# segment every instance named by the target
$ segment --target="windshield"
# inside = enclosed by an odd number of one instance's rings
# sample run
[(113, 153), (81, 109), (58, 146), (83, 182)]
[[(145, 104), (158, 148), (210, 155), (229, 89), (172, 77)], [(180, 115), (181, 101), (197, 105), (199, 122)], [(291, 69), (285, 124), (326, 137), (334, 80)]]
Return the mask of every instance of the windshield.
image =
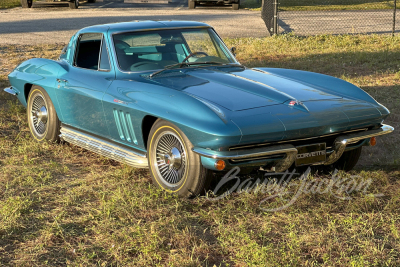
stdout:
[(162, 30), (139, 32), (132, 32), (113, 35), (114, 44), (120, 69), (124, 71), (134, 72), (152, 70), (162, 69), (170, 65), (187, 62), (188, 63), (198, 62), (199, 63), (209, 62), (226, 63), (237, 63), (222, 41), (211, 28), (199, 28), (195, 29), (184, 29)]

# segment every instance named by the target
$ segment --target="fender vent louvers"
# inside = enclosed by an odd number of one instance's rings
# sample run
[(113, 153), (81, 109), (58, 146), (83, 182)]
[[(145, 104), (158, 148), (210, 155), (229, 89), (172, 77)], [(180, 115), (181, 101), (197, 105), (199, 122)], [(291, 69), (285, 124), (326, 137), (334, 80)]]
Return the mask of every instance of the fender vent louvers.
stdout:
[(123, 140), (137, 144), (137, 140), (134, 131), (131, 118), (131, 115), (120, 110), (119, 111), (115, 109), (113, 111), (115, 121), (119, 136)]

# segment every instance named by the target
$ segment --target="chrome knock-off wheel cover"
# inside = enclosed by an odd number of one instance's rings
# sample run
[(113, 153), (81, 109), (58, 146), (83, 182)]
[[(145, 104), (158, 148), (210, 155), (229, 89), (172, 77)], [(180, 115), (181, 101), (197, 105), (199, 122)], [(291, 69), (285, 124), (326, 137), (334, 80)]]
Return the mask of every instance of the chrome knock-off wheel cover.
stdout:
[(177, 186), (182, 180), (185, 174), (186, 168), (186, 152), (182, 143), (179, 137), (174, 133), (170, 131), (166, 131), (159, 135), (155, 141), (156, 149), (155, 161), (153, 161), (153, 166), (157, 173), (161, 181), (166, 185), (170, 187)]
[(31, 109), (31, 123), (33, 127), (33, 129), (38, 136), (43, 136), (46, 132), (47, 127), (48, 115), (46, 103), (42, 95), (38, 94), (36, 94), (33, 99)]

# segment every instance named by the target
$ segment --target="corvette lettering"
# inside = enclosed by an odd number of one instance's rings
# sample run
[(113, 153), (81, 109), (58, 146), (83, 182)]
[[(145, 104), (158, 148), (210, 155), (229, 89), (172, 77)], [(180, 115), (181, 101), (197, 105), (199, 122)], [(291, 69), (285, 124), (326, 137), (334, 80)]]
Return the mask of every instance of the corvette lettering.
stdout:
[(318, 151), (307, 153), (298, 154), (297, 157), (297, 159), (303, 158), (307, 158), (312, 157), (325, 155), (326, 153), (326, 151), (322, 150), (320, 151)]

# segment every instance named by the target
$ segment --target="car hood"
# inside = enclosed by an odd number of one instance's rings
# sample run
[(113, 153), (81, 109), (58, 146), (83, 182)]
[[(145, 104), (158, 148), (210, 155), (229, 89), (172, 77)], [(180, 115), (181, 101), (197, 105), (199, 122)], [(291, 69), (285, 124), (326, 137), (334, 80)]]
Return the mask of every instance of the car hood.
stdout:
[(240, 143), (259, 143), (326, 135), (334, 133), (369, 127), (380, 124), (386, 115), (382, 115), (372, 104), (362, 101), (346, 99), (330, 99), (332, 100), (312, 101), (306, 103), (307, 109), (300, 108), (296, 106), (282, 105), (270, 106), (240, 111), (231, 113), (230, 119), (240, 128), (243, 136)]
[(232, 111), (237, 111), (262, 107), (280, 104), (288, 101), (295, 100), (303, 102), (333, 99), (340, 99), (342, 97), (331, 92), (328, 92), (318, 87), (296, 81), (291, 79), (252, 69), (241, 69), (237, 72), (237, 67), (228, 69), (236, 69), (236, 71), (228, 71), (223, 68), (205, 68), (188, 69), (174, 75), (168, 75), (155, 79), (161, 85), (174, 89), (182, 91), (186, 93), (212, 102)]

